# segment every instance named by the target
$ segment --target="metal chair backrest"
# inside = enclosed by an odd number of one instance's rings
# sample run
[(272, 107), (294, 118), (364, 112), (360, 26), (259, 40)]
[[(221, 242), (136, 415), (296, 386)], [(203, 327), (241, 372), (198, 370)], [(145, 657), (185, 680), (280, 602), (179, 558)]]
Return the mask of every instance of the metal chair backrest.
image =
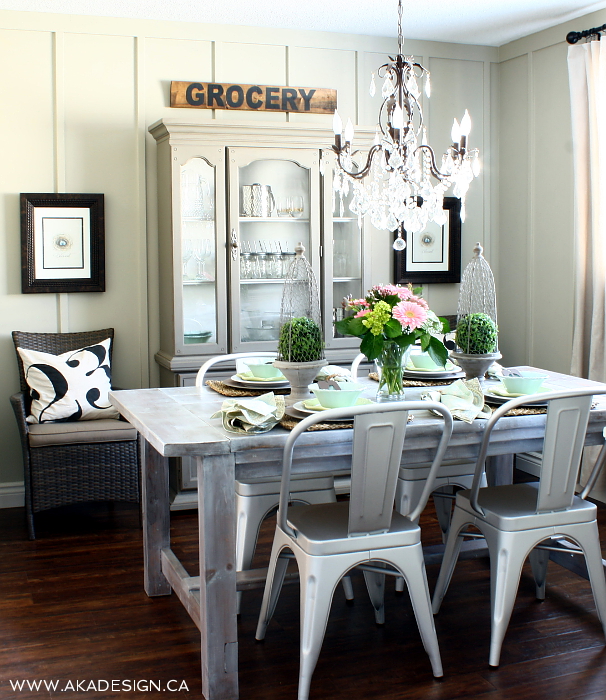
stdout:
[(204, 377), (209, 368), (218, 363), (255, 358), (272, 359), (276, 359), (278, 353), (274, 352), (264, 351), (254, 352), (249, 352), (228, 354), (216, 356), (209, 359), (201, 366), (197, 373), (195, 387), (204, 387)]
[(350, 370), (352, 380), (357, 382), (358, 374), (358, 369), (361, 362), (367, 358), (362, 352), (356, 356), (352, 362)]
[(410, 512), (402, 514), (414, 521), (418, 518), (429, 497), (452, 432), (452, 414), (443, 404), (424, 401), (404, 401), (390, 404), (384, 403), (346, 408), (333, 409), (309, 416), (292, 429), (284, 448), (282, 479), (278, 521), (282, 529), (291, 532), (287, 524), (287, 517), (293, 450), (296, 442), (307, 429), (314, 424), (326, 420), (354, 418), (351, 481), (351, 489), (348, 532), (351, 537), (387, 531), (391, 525), (397, 477), (401, 460), (409, 412), (413, 410), (435, 410), (443, 416), (444, 424), (434, 459), (422, 494)]
[(507, 402), (498, 408), (489, 419), (484, 432), (477, 463), (471, 493), (471, 505), (478, 513), (484, 514), (478, 502), (480, 479), (483, 472), (491, 434), (496, 423), (510, 410), (523, 404), (548, 403), (537, 506), (537, 513), (565, 510), (571, 507), (575, 493), (581, 456), (586, 433), (593, 395), (606, 394), (606, 388), (588, 388), (577, 390), (543, 393), (523, 396)]
[(108, 338), (112, 340), (110, 344), (110, 363), (112, 355), (114, 332), (114, 328), (108, 328), (93, 331), (66, 333), (36, 333), (17, 331), (12, 331), (12, 336), (18, 363), (21, 391), (29, 397), (29, 387), (25, 378), (23, 363), (19, 354), (17, 348), (42, 352), (57, 355), (96, 344)]

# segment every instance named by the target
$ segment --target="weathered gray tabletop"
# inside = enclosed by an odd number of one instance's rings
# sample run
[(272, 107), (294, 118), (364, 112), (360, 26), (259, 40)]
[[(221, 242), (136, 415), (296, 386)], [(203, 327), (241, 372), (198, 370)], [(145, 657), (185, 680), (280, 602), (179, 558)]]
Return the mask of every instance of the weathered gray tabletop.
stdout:
[[(279, 427), (266, 434), (250, 436), (229, 433), (224, 430), (220, 419), (209, 419), (220, 407), (225, 398), (207, 388), (163, 388), (112, 392), (111, 400), (123, 416), (136, 427), (142, 438), (142, 481), (145, 590), (149, 596), (167, 595), (174, 589), (201, 632), (202, 691), (207, 700), (235, 700), (238, 696), (238, 673), (236, 590), (248, 587), (255, 581), (255, 572), (235, 573), (235, 527), (234, 478), (245, 475), (265, 476), (280, 473), (281, 454), (287, 431)], [(170, 548), (170, 527), (168, 458), (181, 456), (197, 457), (198, 484), (200, 577), (190, 577)], [(497, 424), (490, 447), (492, 482), (498, 483), (510, 480), (513, 453), (541, 450), (545, 415), (525, 415), (504, 418)], [(347, 473), (351, 444), (351, 430), (327, 430), (307, 433), (299, 440), (305, 451), (294, 463), (293, 472), (325, 471), (327, 457), (335, 474)], [(430, 461), (438, 437), (440, 418), (424, 412), (415, 414), (415, 420), (408, 426), (405, 444), (405, 460), (410, 464)], [(475, 459), (485, 421), (477, 420), (471, 425), (456, 420), (448, 454), (449, 459)], [(602, 431), (606, 421), (606, 398), (598, 397), (601, 402), (591, 413), (586, 445), (603, 443)], [(574, 388), (602, 384), (555, 373), (550, 373), (545, 388)], [(407, 398), (418, 399), (420, 389), (408, 389)], [(376, 391), (377, 384), (367, 380), (369, 397)]]

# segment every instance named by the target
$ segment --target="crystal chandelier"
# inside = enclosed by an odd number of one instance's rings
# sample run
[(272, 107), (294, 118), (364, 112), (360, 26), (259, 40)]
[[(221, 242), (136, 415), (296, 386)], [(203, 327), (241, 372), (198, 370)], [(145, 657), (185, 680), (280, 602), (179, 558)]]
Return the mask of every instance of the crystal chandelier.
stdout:
[[(442, 226), (446, 220), (446, 213), (443, 209), (443, 198), (447, 190), (453, 185), (453, 195), (461, 199), (461, 220), (465, 221), (465, 197), (470, 183), (480, 172), (479, 151), (467, 149), (467, 140), (472, 125), (467, 109), (460, 123), (455, 118), (451, 133), (452, 143), (442, 158), (441, 168), (437, 166), (434, 151), (427, 142), (427, 136), (420, 99), (419, 82), (424, 83), (426, 97), (430, 95), (430, 73), (412, 57), (402, 55), (402, 0), (398, 1), (398, 55), (378, 69), (377, 76), (384, 80), (382, 88), (383, 101), (380, 108), (375, 139), (363, 167), (358, 167), (359, 152), (353, 150), (354, 128), (349, 118), (343, 134), (342, 120), (335, 110), (333, 122), (335, 142), (331, 149), (336, 153), (337, 163), (333, 186), (336, 194), (340, 196), (342, 212), (344, 199), (352, 190), (350, 209), (361, 219), (366, 214), (375, 228), (397, 232), (394, 248), (402, 251), (406, 244), (403, 234), (423, 231), (431, 220)], [(375, 94), (375, 75), (373, 72), (370, 87), (370, 96)]]

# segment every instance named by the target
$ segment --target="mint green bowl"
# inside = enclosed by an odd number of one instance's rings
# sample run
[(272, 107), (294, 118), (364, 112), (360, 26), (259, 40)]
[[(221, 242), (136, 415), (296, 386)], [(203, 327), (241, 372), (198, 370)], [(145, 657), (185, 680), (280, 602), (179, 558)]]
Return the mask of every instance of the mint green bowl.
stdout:
[(332, 389), (322, 389), (316, 384), (309, 385), (309, 389), (313, 392), (321, 406), (325, 408), (340, 408), (353, 406), (366, 387), (352, 382), (342, 382), (340, 390)]
[(266, 379), (275, 378), (280, 378), (283, 376), (281, 370), (275, 367), (271, 364), (261, 363), (246, 363), (250, 371), (254, 377)]
[(506, 390), (511, 394), (533, 394), (539, 391), (543, 383), (549, 375), (537, 373), (520, 371), (521, 376), (502, 376), (500, 379)]
[(433, 370), (443, 370), (444, 367), (435, 363), (428, 353), (416, 353), (410, 355), (410, 361), (416, 369)]

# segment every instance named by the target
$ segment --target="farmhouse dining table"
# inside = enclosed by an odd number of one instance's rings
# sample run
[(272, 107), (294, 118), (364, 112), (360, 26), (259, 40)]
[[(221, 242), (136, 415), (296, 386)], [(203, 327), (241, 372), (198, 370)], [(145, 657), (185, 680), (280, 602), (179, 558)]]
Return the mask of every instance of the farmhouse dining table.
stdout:
[[(281, 473), (281, 456), (288, 430), (279, 426), (264, 434), (246, 435), (224, 431), (221, 420), (209, 417), (221, 408), (224, 397), (209, 388), (179, 387), (116, 391), (109, 396), (119, 412), (139, 431), (142, 448), (142, 507), (144, 554), (144, 587), (148, 596), (163, 596), (175, 592), (200, 630), (202, 691), (207, 700), (235, 700), (238, 696), (238, 657), (236, 591), (261, 586), (264, 581), (266, 569), (235, 573), (235, 478), (275, 476)], [(170, 548), (169, 457), (196, 457), (198, 488), (200, 576), (190, 576)], [(545, 419), (544, 414), (507, 416), (497, 423), (489, 449), (488, 471), (489, 481), (494, 484), (511, 482), (513, 454), (541, 450)], [(293, 464), (293, 473), (325, 472), (328, 464), (335, 476), (348, 474), (352, 429), (331, 429), (305, 433), (299, 440), (300, 449)], [(414, 420), (408, 425), (403, 456), (408, 464), (425, 463), (431, 460), (440, 432), (441, 419), (427, 412), (415, 412)], [(449, 459), (475, 460), (486, 421), (479, 419), (470, 424), (456, 420), (448, 451)], [(599, 395), (591, 413), (585, 445), (602, 445), (606, 413), (606, 397)], [(571, 389), (592, 386), (603, 388), (603, 384), (547, 371), (546, 389)], [(370, 379), (363, 379), (367, 384), (366, 396), (373, 396), (378, 384)], [(421, 389), (407, 389), (407, 398), (418, 399)], [(436, 552), (427, 551), (425, 561), (435, 561)], [(565, 564), (572, 556), (564, 554), (560, 562)]]

